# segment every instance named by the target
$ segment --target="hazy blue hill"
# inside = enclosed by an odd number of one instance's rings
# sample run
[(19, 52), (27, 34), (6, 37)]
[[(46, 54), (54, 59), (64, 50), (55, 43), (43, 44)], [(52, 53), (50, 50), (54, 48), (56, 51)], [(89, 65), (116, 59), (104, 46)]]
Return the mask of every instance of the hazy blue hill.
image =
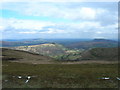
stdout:
[(74, 43), (77, 43), (85, 41), (91, 41), (93, 39), (76, 39), (72, 38), (74, 39), (70, 38), (72, 39), (47, 39), (45, 40), (50, 41), (56, 43), (61, 44), (65, 46), (67, 46)]
[(15, 39), (3, 39), (3, 41), (0, 41), (0, 45), (1, 43), (3, 47), (9, 47), (22, 46), (31, 45), (35, 45), (49, 43), (56, 43), (61, 44), (65, 46), (66, 46), (73, 43), (77, 43), (83, 41), (88, 41), (91, 39), (17, 39), (19, 40)]
[(36, 45), (50, 43), (54, 43), (61, 44), (66, 47), (68, 48), (75, 49), (75, 48), (79, 49), (83, 48), (81, 49), (86, 49), (98, 47), (117, 47), (118, 43), (117, 41), (104, 39), (93, 39), (95, 40), (87, 39), (22, 39), (20, 40), (12, 40), (0, 41), (0, 44), (4, 47), (12, 47), (21, 46)]
[(69, 48), (75, 48), (80, 49), (81, 48), (86, 49), (100, 47), (104, 47), (108, 48), (113, 47), (117, 47), (118, 46), (118, 42), (113, 40), (101, 39), (96, 39), (88, 41), (83, 41), (75, 43), (73, 43), (66, 46)]
[(12, 40), (0, 41), (0, 44), (4, 47), (9, 47), (22, 46), (31, 45), (35, 45), (48, 43), (50, 42), (43, 39), (23, 39), (21, 40)]
[(118, 41), (106, 39), (95, 39), (92, 41), (101, 42), (115, 42), (116, 43)]

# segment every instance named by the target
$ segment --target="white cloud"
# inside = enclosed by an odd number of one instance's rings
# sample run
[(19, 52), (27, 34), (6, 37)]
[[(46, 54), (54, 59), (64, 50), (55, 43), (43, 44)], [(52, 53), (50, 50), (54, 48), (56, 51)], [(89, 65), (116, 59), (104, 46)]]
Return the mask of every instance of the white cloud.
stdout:
[(64, 37), (72, 35), (70, 36), (72, 37), (87, 37), (89, 33), (90, 35), (91, 33), (91, 37), (102, 37), (104, 34), (104, 38), (106, 34), (106, 37), (109, 36), (113, 35), (115, 38), (115, 36), (118, 32), (116, 28), (118, 27), (118, 24), (117, 23), (105, 26), (102, 26), (100, 22), (92, 21), (77, 22), (75, 23), (71, 22), (67, 23), (61, 22), (63, 23), (56, 23), (44, 21), (32, 20), (25, 20), (10, 18), (12, 19), (5, 19), (1, 20), (3, 21), (3, 26), (0, 27), (2, 29), (6, 31), (4, 31), (5, 35), (6, 33), (9, 29), (9, 34), (10, 32), (13, 33), (25, 34), (29, 35), (34, 34), (34, 35), (38, 34), (42, 35), (46, 35), (46, 38), (48, 34), (51, 35), (59, 35), (57, 36), (61, 35), (61, 38), (63, 33), (66, 36), (62, 36)]
[[(5, 9), (12, 10), (27, 16), (43, 16), (52, 17), (61, 18), (73, 20), (82, 20), (80, 19), (87, 20), (92, 20), (96, 19), (96, 16), (100, 14), (105, 13), (107, 10), (100, 8), (95, 8), (80, 6), (78, 6), (74, 8), (69, 8), (69, 4), (68, 6), (67, 4), (69, 3), (45, 3), (31, 2), (27, 3), (29, 2), (25, 3), (7, 3), (3, 4), (3, 9)], [(71, 4), (70, 4), (71, 7), (73, 5)]]
[(4, 27), (2, 26), (0, 26), (0, 31), (3, 31), (4, 29)]
[(63, 33), (67, 33), (63, 30), (55, 29), (50, 28), (49, 30), (48, 28), (48, 31), (39, 32), (35, 31), (27, 31), (19, 32), (17, 33), (24, 34), (51, 34), (60, 33), (58, 34)]
[(76, 19), (81, 20), (81, 19), (86, 20), (90, 20), (88, 19), (93, 20), (96, 18), (96, 15), (104, 13), (106, 11), (108, 10), (99, 9), (95, 9), (88, 7), (82, 7), (72, 8), (68, 8), (68, 7), (64, 5), (63, 7), (61, 4), (61, 7), (54, 5), (46, 4), (38, 5), (40, 4), (36, 5), (37, 4), (33, 5), (35, 4), (31, 5), (30, 3), (30, 7), (23, 12), (24, 14), (32, 16), (47, 16), (52, 17), (63, 18), (73, 20), (78, 20)]
[[(34, 35), (38, 34), (46, 36), (49, 34), (50, 35), (54, 35), (58, 36), (63, 34), (65, 35), (64, 37), (68, 36), (81, 37), (85, 37), (90, 34), (92, 34), (91, 37), (102, 37), (104, 33), (107, 36), (114, 34), (113, 35), (117, 34), (117, 29), (116, 29), (118, 25), (114, 23), (118, 22), (113, 19), (116, 19), (117, 21), (117, 12), (116, 14), (114, 13), (118, 11), (116, 10), (114, 11), (115, 6), (110, 8), (109, 5), (109, 3), (101, 5), (98, 4), (98, 6), (91, 6), (91, 4), (81, 3), (47, 3), (41, 2), (43, 3), (37, 2), (24, 2), (14, 3), (8, 2), (10, 3), (3, 3), (2, 6), (3, 6), (2, 9), (7, 10), (9, 14), (9, 12), (16, 13), (12, 16), (14, 17), (14, 15), (16, 18), (17, 19), (13, 18), (3, 19), (1, 24), (1, 22), (0, 23), (0, 30), (8, 33), (12, 32), (19, 33), (20, 35), (24, 34), (25, 35), (34, 34)], [(23, 17), (24, 18), (28, 16), (31, 20), (23, 19), (19, 19)], [(35, 18), (33, 17), (38, 18), (43, 20), (33, 20)], [(20, 17), (19, 16), (15, 16), (15, 15), (20, 15)], [(104, 6), (105, 8), (101, 7)]]
[(18, 33), (25, 34), (36, 34), (38, 32), (33, 31), (31, 32), (20, 32)]
[(4, 19), (0, 18), (0, 31), (3, 31), (5, 29), (5, 25), (3, 24), (3, 20)]
[(55, 33), (66, 33), (66, 31), (64, 30), (57, 29), (51, 28), (47, 29), (50, 31), (45, 32), (50, 34), (51, 32), (52, 34)]
[[(0, 26), (0, 29), (6, 30), (6, 29), (10, 31), (11, 30), (11, 32), (17, 32), (21, 34), (32, 34), (43, 33), (47, 33), (45, 34), (49, 33), (47, 34), (60, 33), (66, 33), (65, 30), (62, 30), (58, 28), (54, 28), (55, 26), (58, 25), (58, 24), (50, 22), (44, 21), (30, 20), (25, 20), (10, 18), (12, 19), (2, 19), (2, 20), (4, 24), (4, 29), (3, 26)], [(52, 28), (51, 28), (48, 27), (54, 27)], [(12, 29), (12, 30), (10, 29), (11, 27)], [(45, 28), (47, 27), (49, 28)]]
[(94, 9), (90, 8), (89, 8), (84, 7), (80, 9), (80, 16), (84, 18), (82, 19), (89, 19), (87, 18), (91, 19), (94, 19), (96, 16), (96, 11)]
[(25, 20), (17, 19), (11, 18), (13, 19), (4, 19), (4, 26), (5, 24), (7, 29), (7, 27), (11, 27), (15, 29), (23, 29), (36, 30), (40, 30), (44, 28), (42, 27), (49, 26), (53, 26), (54, 24), (54, 23), (42, 21), (32, 20)]
[(99, 31), (95, 32), (98, 34), (102, 34), (103, 33)]
[(2, 0), (2, 2), (119, 2), (119, 0)]
[(92, 31), (99, 28), (102, 28), (101, 24), (99, 23), (101, 22), (90, 21), (92, 22), (88, 21), (83, 21), (85, 22), (76, 23), (72, 23), (68, 24), (69, 27), (73, 29), (73, 31), (78, 30), (84, 32)]

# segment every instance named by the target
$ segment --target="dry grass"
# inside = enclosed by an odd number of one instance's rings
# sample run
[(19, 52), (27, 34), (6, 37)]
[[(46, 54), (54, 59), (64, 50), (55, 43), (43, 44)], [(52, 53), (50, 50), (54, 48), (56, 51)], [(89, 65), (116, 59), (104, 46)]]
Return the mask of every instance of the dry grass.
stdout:
[[(3, 62), (3, 87), (6, 88), (117, 88), (118, 86), (118, 80), (116, 80), (116, 77), (118, 77), (118, 73), (117, 64), (80, 64), (39, 64), (35, 65), (31, 64), (27, 64), (11, 62)], [(14, 78), (11, 76), (18, 76), (20, 75), (24, 77), (29, 75), (32, 76), (37, 76), (32, 78), (31, 78), (29, 83), (27, 84), (25, 84), (25, 82), (26, 78), (18, 79), (19, 78)], [(112, 79), (108, 80), (101, 80), (102, 77), (109, 77)], [(8, 80), (6, 83), (5, 80)]]

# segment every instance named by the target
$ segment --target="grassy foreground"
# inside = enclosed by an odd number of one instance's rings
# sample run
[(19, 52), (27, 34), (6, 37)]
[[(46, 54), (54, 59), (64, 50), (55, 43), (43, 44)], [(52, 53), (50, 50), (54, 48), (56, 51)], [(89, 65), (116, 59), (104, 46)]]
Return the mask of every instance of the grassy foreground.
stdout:
[[(3, 88), (117, 88), (118, 86), (118, 80), (115, 78), (119, 75), (118, 74), (117, 64), (83, 64), (34, 64), (26, 64), (13, 62), (3, 61)], [(28, 83), (25, 83), (27, 77), (25, 76), (32, 76), (29, 81)], [(103, 77), (110, 77), (110, 79), (108, 80), (104, 80), (100, 79)], [(17, 76), (22, 76), (22, 78), (18, 78)]]

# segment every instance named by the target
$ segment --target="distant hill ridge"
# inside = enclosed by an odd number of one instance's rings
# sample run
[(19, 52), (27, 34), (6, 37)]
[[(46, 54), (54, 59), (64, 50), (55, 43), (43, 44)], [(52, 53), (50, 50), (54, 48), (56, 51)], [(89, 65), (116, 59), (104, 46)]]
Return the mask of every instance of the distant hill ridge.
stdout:
[(94, 49), (87, 50), (81, 54), (81, 59), (86, 60), (107, 60), (111, 61), (118, 60), (118, 52), (119, 48), (92, 48)]
[(93, 39), (93, 41), (97, 41), (106, 42), (116, 42), (118, 41), (106, 39)]
[(118, 42), (113, 40), (104, 39), (100, 39), (86, 40), (72, 39), (61, 39), (63, 40), (55, 39), (56, 40), (50, 39), (46, 40), (42, 39), (32, 39), (30, 40), (13, 41), (0, 41), (0, 43), (2, 46), (3, 47), (10, 47), (23, 46), (27, 46), (36, 45), (45, 44), (56, 43), (61, 44), (66, 47), (68, 48), (75, 49), (73, 48), (82, 49), (80, 48), (85, 49), (86, 49), (98, 47), (117, 47), (118, 46)]
[(84, 41), (73, 43), (66, 46), (69, 48), (74, 48), (81, 49), (79, 48), (87, 49), (92, 48), (103, 47), (107, 48), (112, 47), (118, 47), (118, 42), (113, 40), (103, 39), (93, 39), (95, 40), (88, 41)]
[(2, 46), (3, 47), (13, 47), (20, 46), (33, 45), (37, 45), (41, 44), (50, 43), (50, 42), (43, 39), (30, 39), (26, 40), (25, 38), (25, 40), (11, 41), (0, 41), (0, 43)]

